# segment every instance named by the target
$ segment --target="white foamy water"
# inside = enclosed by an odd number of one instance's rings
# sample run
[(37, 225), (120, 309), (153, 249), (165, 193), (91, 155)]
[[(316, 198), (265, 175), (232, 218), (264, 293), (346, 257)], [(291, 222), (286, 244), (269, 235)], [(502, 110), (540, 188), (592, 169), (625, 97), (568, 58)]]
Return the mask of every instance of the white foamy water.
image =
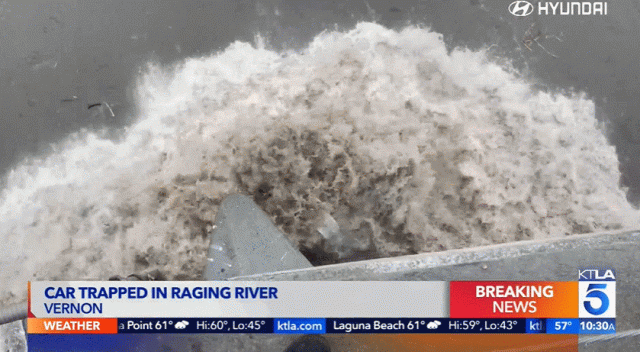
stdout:
[(239, 41), (213, 56), (189, 59), (171, 70), (151, 65), (139, 76), (139, 117), (118, 143), (88, 132), (77, 133), (50, 155), (14, 168), (0, 197), (0, 302), (24, 301), (27, 280), (104, 278), (159, 268), (169, 279), (197, 279), (202, 273), (209, 235), (220, 200), (231, 192), (250, 193), (297, 246), (314, 253), (330, 252), (317, 229), (328, 220), (346, 238), (340, 243), (342, 254), (357, 251), (383, 256), (441, 250), (638, 226), (638, 212), (625, 200), (614, 146), (609, 145), (594, 116), (594, 103), (582, 95), (555, 95), (537, 92), (519, 75), (491, 62), (484, 51), (453, 50), (449, 55), (439, 34), (412, 26), (399, 32), (364, 22), (349, 32), (323, 32), (302, 52), (280, 53)]

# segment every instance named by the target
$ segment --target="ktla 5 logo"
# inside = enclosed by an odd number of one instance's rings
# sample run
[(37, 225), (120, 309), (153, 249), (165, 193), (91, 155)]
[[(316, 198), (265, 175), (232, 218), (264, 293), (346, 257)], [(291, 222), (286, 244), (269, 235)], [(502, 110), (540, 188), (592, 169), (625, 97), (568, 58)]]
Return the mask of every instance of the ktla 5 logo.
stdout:
[(615, 286), (616, 284), (613, 280), (608, 282), (604, 281), (588, 282), (590, 281), (581, 281), (579, 284), (579, 318), (615, 318), (616, 314), (616, 291)]

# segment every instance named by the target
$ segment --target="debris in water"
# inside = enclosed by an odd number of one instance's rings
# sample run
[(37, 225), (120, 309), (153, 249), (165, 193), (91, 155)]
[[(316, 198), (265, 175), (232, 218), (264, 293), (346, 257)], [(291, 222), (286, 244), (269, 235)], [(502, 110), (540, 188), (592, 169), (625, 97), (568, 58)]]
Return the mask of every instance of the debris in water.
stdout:
[(525, 33), (523, 39), (523, 43), (529, 51), (533, 51), (531, 47), (534, 42), (548, 54), (555, 58), (558, 58), (558, 56), (553, 54), (549, 51), (543, 46), (541, 45), (539, 40), (550, 38), (554, 38), (561, 42), (561, 39), (554, 35), (544, 35), (540, 29), (536, 27), (536, 23), (532, 23)]
[(109, 111), (111, 115), (111, 117), (115, 117), (115, 115), (113, 111), (107, 102), (100, 102), (102, 103), (98, 103), (88, 104), (88, 108), (86, 109), (90, 109), (96, 107), (100, 107), (105, 106)]

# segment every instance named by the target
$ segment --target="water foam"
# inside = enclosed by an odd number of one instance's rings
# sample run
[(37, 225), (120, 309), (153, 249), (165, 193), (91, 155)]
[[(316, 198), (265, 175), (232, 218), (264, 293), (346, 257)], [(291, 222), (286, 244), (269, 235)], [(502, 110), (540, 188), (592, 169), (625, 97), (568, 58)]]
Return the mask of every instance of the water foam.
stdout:
[[(374, 256), (397, 255), (637, 226), (638, 213), (626, 200), (624, 190), (619, 187), (618, 160), (595, 119), (593, 102), (580, 94), (564, 95), (536, 92), (528, 82), (486, 58), (488, 53), (457, 49), (448, 54), (440, 35), (414, 26), (398, 32), (372, 23), (361, 23), (352, 31), (320, 33), (304, 51), (281, 53), (237, 41), (218, 54), (186, 60), (170, 70), (151, 64), (139, 76), (139, 121), (127, 128), (123, 140), (114, 142), (87, 131), (78, 132), (46, 157), (26, 162), (11, 171), (0, 199), (0, 263), (1, 301), (21, 301), (26, 295), (26, 280), (102, 278), (159, 267), (169, 279), (197, 279), (201, 273), (217, 206), (225, 195), (238, 191), (250, 194), (304, 252), (334, 261), (359, 251)], [(341, 252), (334, 255), (320, 231), (328, 218), (349, 241), (340, 241)]]

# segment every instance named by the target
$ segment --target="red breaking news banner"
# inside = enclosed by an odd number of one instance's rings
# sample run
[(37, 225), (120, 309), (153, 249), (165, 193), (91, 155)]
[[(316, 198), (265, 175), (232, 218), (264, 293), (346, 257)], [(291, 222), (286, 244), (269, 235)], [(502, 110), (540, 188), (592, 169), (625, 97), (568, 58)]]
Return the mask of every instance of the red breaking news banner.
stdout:
[(578, 282), (508, 281), (476, 281), (472, 282), (450, 282), (450, 318), (578, 318)]

